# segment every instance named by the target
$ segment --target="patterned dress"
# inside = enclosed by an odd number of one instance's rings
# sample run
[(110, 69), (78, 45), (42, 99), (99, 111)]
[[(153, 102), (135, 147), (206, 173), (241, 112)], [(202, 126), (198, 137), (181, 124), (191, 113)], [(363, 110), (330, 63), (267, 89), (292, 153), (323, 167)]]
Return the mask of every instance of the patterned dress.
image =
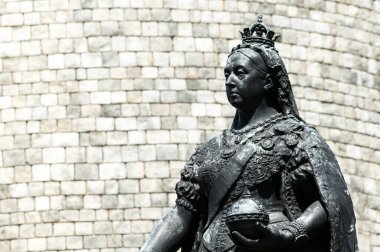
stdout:
[[(321, 234), (314, 237), (302, 249), (293, 251), (355, 251), (353, 250), (338, 250), (339, 246), (355, 247), (356, 239), (352, 206), (345, 183), (333, 155), (315, 129), (290, 115), (276, 114), (258, 125), (238, 130), (225, 130), (223, 134), (198, 147), (181, 172), (181, 179), (176, 186), (177, 197), (176, 204), (191, 211), (199, 222), (192, 236), (194, 240), (190, 247), (183, 246), (181, 251), (210, 251), (214, 252), (231, 251), (245, 251), (237, 248), (230, 238), (226, 220), (227, 211), (232, 204), (243, 197), (250, 197), (260, 202), (269, 214), (270, 220), (269, 225), (274, 225), (279, 228), (288, 222), (297, 219), (310, 204), (317, 200), (321, 201), (328, 215), (329, 224)], [(346, 220), (342, 223), (339, 214), (342, 210), (346, 211), (351, 221)], [(351, 234), (346, 234), (347, 225), (351, 225)], [(326, 179), (326, 173), (331, 175), (331, 179)], [(347, 195), (343, 199), (337, 200), (341, 195)], [(323, 157), (328, 164), (320, 162)], [(332, 189), (337, 191), (334, 193), (328, 193)], [(349, 209), (339, 209), (344, 205)], [(354, 236), (347, 240), (347, 235)], [(340, 186), (333, 185), (334, 181)], [(323, 243), (319, 240), (330, 241)]]

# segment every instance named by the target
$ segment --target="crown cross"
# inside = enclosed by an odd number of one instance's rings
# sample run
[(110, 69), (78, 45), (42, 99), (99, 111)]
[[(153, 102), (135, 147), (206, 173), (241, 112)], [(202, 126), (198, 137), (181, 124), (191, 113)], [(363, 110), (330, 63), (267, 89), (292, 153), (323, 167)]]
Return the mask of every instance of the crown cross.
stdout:
[(273, 47), (276, 40), (280, 35), (274, 33), (263, 21), (263, 16), (259, 14), (257, 22), (248, 27), (244, 28), (243, 31), (240, 31), (243, 41), (243, 43), (251, 44), (254, 43), (259, 43), (268, 45)]

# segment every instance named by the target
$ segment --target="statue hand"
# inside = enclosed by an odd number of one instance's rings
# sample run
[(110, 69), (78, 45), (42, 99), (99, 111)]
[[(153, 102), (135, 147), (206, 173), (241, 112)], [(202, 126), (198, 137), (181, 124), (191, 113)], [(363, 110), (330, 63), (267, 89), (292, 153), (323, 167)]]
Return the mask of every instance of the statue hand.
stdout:
[(257, 223), (256, 227), (261, 235), (259, 239), (250, 239), (244, 236), (238, 232), (234, 230), (231, 234), (231, 238), (237, 247), (241, 247), (247, 249), (255, 250), (262, 249), (268, 251), (277, 251), (280, 249), (289, 248), (293, 244), (294, 238), (293, 234), (287, 230), (280, 230), (269, 226), (265, 226), (265, 225), (261, 223)]

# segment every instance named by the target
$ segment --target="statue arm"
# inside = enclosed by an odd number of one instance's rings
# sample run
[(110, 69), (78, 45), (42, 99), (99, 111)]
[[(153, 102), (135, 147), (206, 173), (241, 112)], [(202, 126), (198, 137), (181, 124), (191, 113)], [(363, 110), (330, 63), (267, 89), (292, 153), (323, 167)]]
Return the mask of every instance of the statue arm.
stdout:
[(319, 201), (314, 201), (302, 214), (297, 220), (297, 222), (301, 223), (305, 229), (306, 233), (309, 237), (311, 237), (317, 233), (326, 225), (328, 221), (326, 212), (322, 205)]
[(161, 219), (150, 235), (145, 242), (140, 252), (174, 252), (178, 250), (180, 246), (186, 235), (190, 230), (193, 217), (193, 213), (190, 211), (180, 206), (175, 206), (170, 212), (165, 215), (163, 219)]

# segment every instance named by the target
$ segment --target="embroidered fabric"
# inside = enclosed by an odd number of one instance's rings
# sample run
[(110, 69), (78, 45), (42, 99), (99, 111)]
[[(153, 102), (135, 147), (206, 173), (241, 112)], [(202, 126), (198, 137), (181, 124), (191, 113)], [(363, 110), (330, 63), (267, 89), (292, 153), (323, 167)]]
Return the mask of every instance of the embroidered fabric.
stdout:
[[(306, 169), (308, 160), (302, 145), (302, 135), (303, 127), (291, 115), (280, 119), (277, 117), (273, 124), (271, 123), (263, 130), (255, 134), (248, 132), (244, 133), (242, 142), (251, 141), (255, 143), (255, 152), (243, 169), (242, 174), (228, 194), (219, 212), (220, 216), (217, 229), (213, 232), (215, 236), (212, 243), (205, 246), (213, 251), (224, 251), (231, 245), (231, 241), (229, 237), (229, 231), (225, 221), (227, 209), (246, 192), (253, 191), (260, 184), (271, 179), (274, 175), (278, 174), (282, 178), (280, 196), (288, 216), (291, 220), (302, 213), (299, 206), (292, 186), (294, 181), (301, 179), (307, 179), (309, 176), (291, 176), (294, 172), (298, 172), (302, 174), (306, 172), (312, 172), (310, 169)], [(181, 206), (195, 213), (201, 213), (202, 211), (200, 202), (207, 202), (208, 195), (214, 184), (215, 179), (223, 168), (227, 159), (220, 155), (223, 151), (224, 146), (222, 141), (223, 137), (220, 136), (197, 148), (196, 151), (185, 166), (181, 173), (181, 180), (177, 183), (176, 190), (178, 197), (176, 203)], [(199, 228), (198, 236), (200, 240), (202, 236), (202, 228)], [(251, 137), (244, 136), (244, 134), (251, 134)], [(195, 246), (193, 251), (197, 251), (197, 246)]]
[(294, 238), (294, 247), (297, 248), (301, 247), (309, 238), (306, 232), (306, 230), (302, 223), (296, 220), (297, 221), (290, 222), (288, 225), (284, 226), (283, 230), (286, 230), (293, 234)]

